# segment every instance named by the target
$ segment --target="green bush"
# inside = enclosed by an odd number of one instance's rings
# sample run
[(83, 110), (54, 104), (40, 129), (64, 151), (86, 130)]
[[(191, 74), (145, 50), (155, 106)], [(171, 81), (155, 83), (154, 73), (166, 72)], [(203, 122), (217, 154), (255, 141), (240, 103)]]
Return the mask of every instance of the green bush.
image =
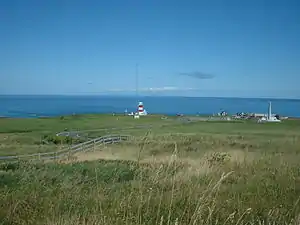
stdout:
[(3, 173), (4, 172), (0, 173), (0, 188), (7, 187), (13, 187), (17, 185), (20, 180), (20, 176), (19, 175), (7, 172)]
[(44, 135), (42, 139), (42, 143), (45, 144), (53, 144), (57, 145), (62, 144), (68, 144), (68, 145), (81, 143), (85, 140), (83, 140), (79, 138), (73, 138), (68, 136), (64, 136), (48, 135)]

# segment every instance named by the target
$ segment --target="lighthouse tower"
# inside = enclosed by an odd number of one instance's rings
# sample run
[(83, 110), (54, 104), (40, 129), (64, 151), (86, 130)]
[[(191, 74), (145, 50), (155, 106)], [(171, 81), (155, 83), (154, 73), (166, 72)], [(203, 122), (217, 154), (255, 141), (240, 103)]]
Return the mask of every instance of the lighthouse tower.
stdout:
[(143, 115), (147, 115), (147, 113), (145, 109), (144, 108), (143, 102), (139, 102), (138, 107), (138, 115), (143, 116)]

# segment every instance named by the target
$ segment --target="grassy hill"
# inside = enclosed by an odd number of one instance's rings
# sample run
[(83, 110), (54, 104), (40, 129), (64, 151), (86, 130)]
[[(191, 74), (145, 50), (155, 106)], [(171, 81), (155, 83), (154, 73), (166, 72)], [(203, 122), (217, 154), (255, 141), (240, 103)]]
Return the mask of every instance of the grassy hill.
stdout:
[[(82, 115), (54, 118), (32, 119), (0, 119), (0, 155), (10, 155), (54, 151), (74, 143), (65, 140), (43, 142), (44, 138), (55, 137), (56, 132), (82, 130), (81, 136), (87, 139), (111, 133), (128, 134), (134, 136), (129, 141), (107, 146), (99, 146), (88, 152), (75, 154), (70, 160), (32, 163), (28, 162), (4, 163), (0, 165), (0, 224), (109, 224), (131, 224), (135, 225), (170, 224), (184, 225), (195, 224), (298, 224), (300, 187), (300, 121), (285, 121), (280, 124), (258, 124), (250, 121), (234, 122), (213, 122), (197, 121), (189, 123), (174, 117), (163, 119), (159, 116), (150, 116), (135, 120), (130, 117), (105, 115)], [(131, 128), (138, 125), (151, 126), (142, 128)], [(118, 130), (104, 129), (117, 127)]]

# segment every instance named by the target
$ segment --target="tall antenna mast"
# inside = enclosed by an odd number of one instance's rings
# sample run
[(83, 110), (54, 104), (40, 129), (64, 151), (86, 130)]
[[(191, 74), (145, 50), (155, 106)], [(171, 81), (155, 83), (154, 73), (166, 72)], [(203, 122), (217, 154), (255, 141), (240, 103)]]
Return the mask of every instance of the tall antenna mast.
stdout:
[(138, 80), (139, 82), (138, 77), (138, 63), (136, 63), (136, 72), (135, 70), (136, 74), (135, 73), (136, 77), (136, 97), (138, 101)]

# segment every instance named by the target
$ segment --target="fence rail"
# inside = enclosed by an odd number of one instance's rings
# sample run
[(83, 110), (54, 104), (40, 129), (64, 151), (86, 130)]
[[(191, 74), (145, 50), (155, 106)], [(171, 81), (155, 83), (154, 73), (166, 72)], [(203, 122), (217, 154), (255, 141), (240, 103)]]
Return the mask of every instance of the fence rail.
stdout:
[(119, 131), (123, 130), (140, 129), (149, 129), (153, 127), (152, 123), (147, 125), (141, 125), (126, 127), (121, 128), (119, 127), (111, 127), (105, 128), (91, 129), (87, 130), (73, 131), (65, 131), (57, 133), (56, 136), (61, 136), (80, 137), (80, 135), (88, 132), (92, 132), (107, 131), (117, 130)]
[[(6, 156), (0, 156), (0, 162), (10, 161), (17, 160), (42, 160), (61, 159), (74, 153), (82, 151), (86, 151), (90, 150), (93, 146), (100, 145), (116, 143), (126, 140), (133, 136), (127, 135), (106, 135), (104, 136), (89, 140), (85, 142), (68, 147), (58, 151), (53, 152), (39, 153), (22, 155)], [(149, 129), (154, 127), (151, 123), (146, 125), (142, 125), (120, 128), (116, 127), (106, 128), (102, 128), (89, 130), (73, 131), (66, 131), (57, 133), (56, 136), (73, 136), (80, 137), (81, 133), (100, 131), (117, 130), (142, 129)], [(172, 126), (174, 124), (162, 124), (156, 127)], [(178, 121), (181, 122), (183, 121)]]
[(39, 153), (22, 155), (8, 156), (0, 156), (0, 161), (4, 161), (23, 160), (45, 160), (58, 159), (62, 159), (67, 156), (69, 156), (75, 153), (79, 152), (83, 152), (91, 150), (93, 147), (101, 145), (117, 143), (128, 140), (131, 136), (129, 135), (107, 135), (105, 136), (99, 137), (85, 142), (68, 147), (65, 148), (61, 150), (53, 152)]

